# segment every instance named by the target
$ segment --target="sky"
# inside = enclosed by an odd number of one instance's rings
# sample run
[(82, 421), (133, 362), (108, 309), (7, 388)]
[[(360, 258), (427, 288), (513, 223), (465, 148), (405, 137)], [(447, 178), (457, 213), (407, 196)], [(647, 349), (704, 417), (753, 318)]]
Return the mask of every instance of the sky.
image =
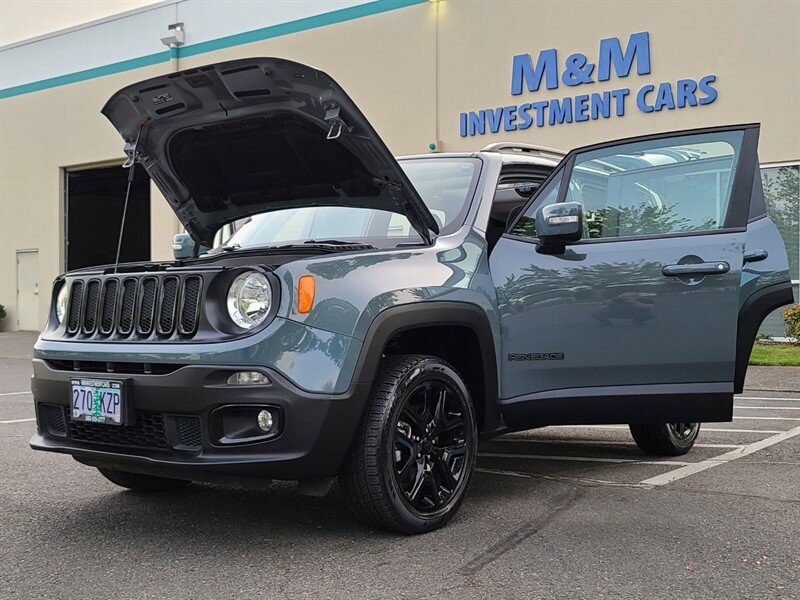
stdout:
[(160, 0), (0, 0), (0, 46), (70, 27), (147, 5), (156, 3)]

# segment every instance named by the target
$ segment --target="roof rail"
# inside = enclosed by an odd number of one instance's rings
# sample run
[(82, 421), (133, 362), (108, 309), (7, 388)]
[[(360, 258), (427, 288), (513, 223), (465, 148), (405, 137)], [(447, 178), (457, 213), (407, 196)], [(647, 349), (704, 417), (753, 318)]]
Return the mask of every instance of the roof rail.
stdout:
[(560, 159), (564, 157), (567, 153), (557, 149), (531, 144), (511, 142), (497, 142), (488, 145), (481, 149), (481, 152), (486, 152), (534, 154), (541, 156), (548, 156)]

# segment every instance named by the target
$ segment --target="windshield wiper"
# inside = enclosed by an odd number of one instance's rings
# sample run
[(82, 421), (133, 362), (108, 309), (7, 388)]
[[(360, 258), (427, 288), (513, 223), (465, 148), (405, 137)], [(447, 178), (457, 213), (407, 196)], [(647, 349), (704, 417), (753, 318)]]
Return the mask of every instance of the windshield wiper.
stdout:
[(352, 241), (332, 240), (307, 240), (301, 243), (293, 243), (281, 245), (258, 245), (242, 247), (240, 244), (234, 244), (219, 246), (212, 251), (216, 254), (238, 252), (247, 253), (252, 253), (261, 251), (280, 250), (306, 250), (310, 248), (314, 248), (330, 252), (335, 252), (349, 249), (358, 250), (363, 250), (376, 249), (371, 245)]
[(372, 245), (354, 241), (330, 239), (321, 240), (311, 239), (303, 241), (303, 244), (308, 245), (342, 246), (356, 246), (360, 248), (374, 248)]

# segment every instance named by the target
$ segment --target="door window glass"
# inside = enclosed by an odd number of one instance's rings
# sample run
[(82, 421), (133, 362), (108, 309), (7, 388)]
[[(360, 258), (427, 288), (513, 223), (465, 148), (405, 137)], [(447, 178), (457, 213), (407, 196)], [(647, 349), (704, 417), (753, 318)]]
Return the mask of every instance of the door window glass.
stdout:
[(560, 186), (561, 178), (560, 173), (550, 181), (538, 194), (537, 198), (517, 221), (509, 233), (516, 235), (528, 237), (536, 237), (535, 216), (536, 211), (541, 207), (555, 203), (557, 199)]
[(733, 179), (743, 135), (741, 131), (711, 133), (634, 142), (577, 154), (565, 200), (579, 202), (583, 205), (585, 224), (585, 238), (611, 238), (665, 234), (719, 229), (723, 227), (729, 204)]

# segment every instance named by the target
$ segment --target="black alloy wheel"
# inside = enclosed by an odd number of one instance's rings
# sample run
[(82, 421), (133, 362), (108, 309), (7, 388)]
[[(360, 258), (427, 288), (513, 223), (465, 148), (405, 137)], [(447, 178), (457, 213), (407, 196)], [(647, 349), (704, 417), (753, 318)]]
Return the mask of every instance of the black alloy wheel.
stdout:
[(365, 412), (339, 476), (339, 484), (347, 503), (355, 515), (370, 526), (408, 534), (427, 532), (443, 526), (460, 507), (472, 477), (477, 453), (477, 421), (468, 390), (456, 370), (439, 358), (425, 355), (397, 355), (384, 358), (374, 381)]
[(686, 440), (696, 435), (699, 428), (699, 423), (668, 423), (667, 425), (677, 440)]
[(701, 423), (674, 422), (676, 423), (644, 424), (630, 424), (629, 428), (634, 439), (639, 448), (650, 454), (665, 456), (675, 456), (687, 453), (693, 446), (698, 436)]
[(422, 513), (430, 513), (438, 510), (449, 502), (457, 490), (459, 482), (465, 475), (467, 448), (464, 408), (456, 390), (443, 380), (432, 380), (418, 386), (406, 398), (398, 417), (393, 446), (396, 481), (411, 506)]

